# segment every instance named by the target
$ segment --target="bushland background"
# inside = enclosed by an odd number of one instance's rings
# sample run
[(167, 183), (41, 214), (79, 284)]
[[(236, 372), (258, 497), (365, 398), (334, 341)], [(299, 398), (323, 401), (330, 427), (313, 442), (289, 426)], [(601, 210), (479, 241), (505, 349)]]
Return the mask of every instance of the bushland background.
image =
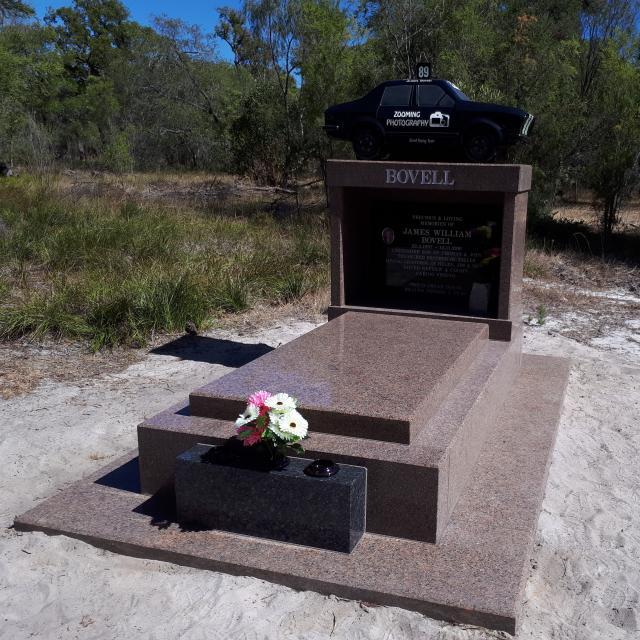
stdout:
[[(0, 248), (0, 340), (68, 338), (99, 349), (119, 345), (140, 346), (159, 333), (204, 329), (229, 314), (253, 309), (265, 319), (275, 307), (301, 301), (321, 312), (328, 280), (328, 244), (323, 169), (327, 157), (349, 157), (349, 147), (328, 139), (320, 128), (326, 106), (358, 97), (386, 78), (411, 77), (416, 61), (431, 60), (438, 76), (451, 79), (474, 99), (520, 106), (538, 117), (531, 143), (511, 150), (506, 160), (533, 164), (535, 173), (530, 202), (529, 245), (526, 267), (529, 313), (538, 324), (560, 309), (580, 308), (598, 316), (598, 328), (639, 313), (636, 302), (612, 307), (609, 297), (581, 295), (595, 289), (637, 292), (639, 254), (640, 50), (638, 3), (634, 0), (386, 0), (250, 0), (235, 8), (212, 9), (209, 30), (160, 15), (151, 27), (135, 23), (119, 0), (76, 0), (38, 20), (25, 1), (0, 0), (0, 173)], [(232, 50), (232, 61), (219, 55), (222, 41)]]
[[(636, 184), (639, 122), (637, 5), (622, 1), (400, 0), (378, 3), (312, 0), (248, 3), (217, 18), (212, 0), (210, 34), (165, 17), (152, 28), (132, 23), (123, 4), (110, 0), (81, 0), (37, 22), (24, 2), (0, 0), (0, 173), (15, 173), (0, 180), (0, 585), (1, 637), (88, 638), (170, 638), (420, 638), (492, 640), (503, 635), (436, 622), (414, 613), (288, 590), (251, 578), (227, 576), (111, 554), (63, 536), (23, 535), (11, 527), (15, 515), (136, 447), (136, 423), (186, 397), (191, 389), (315, 327), (326, 307), (329, 253), (322, 166), (326, 156), (350, 154), (347, 148), (331, 145), (318, 128), (325, 105), (359, 96), (381, 80), (410, 75), (415, 60), (432, 60), (438, 74), (455, 82), (474, 98), (522, 106), (539, 117), (532, 142), (509, 157), (535, 165), (525, 269), (525, 351), (572, 357), (574, 363), (529, 570), (520, 637), (627, 639), (639, 635), (640, 492), (638, 415), (640, 380), (640, 209)], [(234, 61), (220, 58), (216, 32), (231, 44)]]

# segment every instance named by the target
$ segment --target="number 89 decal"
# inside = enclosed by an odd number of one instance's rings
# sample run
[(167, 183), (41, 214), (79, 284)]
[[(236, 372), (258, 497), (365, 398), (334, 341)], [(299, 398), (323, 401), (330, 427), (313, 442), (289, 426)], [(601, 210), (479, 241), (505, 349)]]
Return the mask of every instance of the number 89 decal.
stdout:
[(431, 76), (431, 68), (430, 64), (426, 63), (421, 63), (417, 65), (417, 74), (418, 79), (429, 79)]

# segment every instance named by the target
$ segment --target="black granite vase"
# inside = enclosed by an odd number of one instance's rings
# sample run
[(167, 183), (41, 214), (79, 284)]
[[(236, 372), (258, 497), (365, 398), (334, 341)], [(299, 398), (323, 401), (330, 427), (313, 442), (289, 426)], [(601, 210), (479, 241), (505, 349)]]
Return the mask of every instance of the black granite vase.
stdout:
[(232, 437), (223, 445), (211, 448), (201, 459), (205, 462), (264, 471), (281, 470), (287, 467), (290, 461), (288, 457), (278, 450), (274, 443), (264, 440), (252, 446), (244, 446), (242, 441), (236, 437)]
[(289, 458), (278, 449), (272, 442), (264, 440), (249, 448), (250, 449), (255, 449), (252, 455), (258, 458), (260, 465), (268, 470), (281, 470), (287, 467), (290, 462)]

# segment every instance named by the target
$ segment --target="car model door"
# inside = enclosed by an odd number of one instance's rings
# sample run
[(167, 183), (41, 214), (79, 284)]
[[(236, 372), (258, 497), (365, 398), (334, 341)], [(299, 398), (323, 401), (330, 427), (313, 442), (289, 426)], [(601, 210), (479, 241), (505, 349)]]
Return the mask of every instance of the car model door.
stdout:
[(387, 137), (392, 140), (406, 137), (411, 132), (410, 122), (415, 114), (415, 109), (412, 105), (413, 85), (402, 83), (404, 84), (390, 85), (385, 87), (376, 114), (376, 118), (383, 128)]
[(417, 84), (415, 102), (421, 113), (421, 121), (427, 124), (421, 129), (437, 142), (453, 141), (458, 138), (458, 126), (455, 109), (456, 101), (441, 86), (431, 83)]

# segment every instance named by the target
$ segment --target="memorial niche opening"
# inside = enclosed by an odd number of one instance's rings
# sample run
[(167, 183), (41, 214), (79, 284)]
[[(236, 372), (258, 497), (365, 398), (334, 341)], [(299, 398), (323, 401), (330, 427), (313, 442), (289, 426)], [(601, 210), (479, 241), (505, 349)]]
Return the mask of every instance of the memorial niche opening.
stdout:
[(365, 299), (360, 299), (359, 304), (390, 308), (418, 310), (460, 315), (497, 318), (498, 314), (498, 301), (502, 229), (501, 210), (491, 205), (466, 204), (446, 205), (430, 203), (383, 202), (374, 207), (371, 223), (371, 279)]

